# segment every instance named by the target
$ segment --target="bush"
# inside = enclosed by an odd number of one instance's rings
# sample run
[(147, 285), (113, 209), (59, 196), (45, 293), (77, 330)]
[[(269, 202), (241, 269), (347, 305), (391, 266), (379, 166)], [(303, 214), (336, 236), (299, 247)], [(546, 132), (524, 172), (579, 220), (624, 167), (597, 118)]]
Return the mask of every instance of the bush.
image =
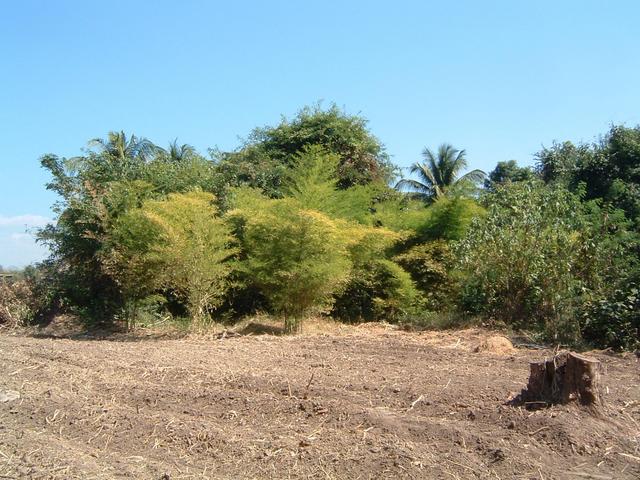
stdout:
[(417, 313), (421, 307), (421, 297), (412, 280), (410, 275), (397, 264), (388, 260), (381, 259), (368, 262), (353, 271), (351, 278), (343, 292), (336, 298), (332, 312), (333, 316), (342, 320), (351, 321), (369, 321), (378, 320), (397, 321), (404, 316)]
[(462, 305), (472, 313), (480, 313), (516, 327), (543, 329), (553, 340), (574, 341), (579, 340), (581, 327), (578, 310), (589, 294), (603, 290), (606, 285), (606, 274), (614, 274), (606, 262), (619, 255), (604, 225), (606, 214), (581, 202), (578, 196), (559, 186), (549, 187), (537, 182), (519, 182), (500, 187), (484, 199), (489, 208), (486, 218), (473, 222), (469, 234), (456, 246), (463, 276)]
[(192, 320), (198, 324), (206, 323), (210, 318), (210, 311), (220, 305), (229, 286), (229, 279), (232, 269), (231, 260), (237, 252), (230, 229), (218, 215), (214, 204), (215, 196), (198, 190), (184, 194), (171, 194), (164, 200), (146, 200), (140, 208), (131, 210), (119, 218), (111, 233), (110, 242), (103, 256), (103, 264), (121, 288), (126, 299), (125, 308), (130, 313), (128, 317), (135, 320), (138, 313), (137, 307), (145, 299), (154, 293), (169, 290), (183, 302)]
[(229, 213), (229, 220), (234, 224), (242, 246), (242, 260), (239, 267), (246, 273), (245, 280), (250, 284), (255, 285), (268, 300), (273, 311), (284, 316), (286, 330), (292, 332), (300, 329), (303, 317), (313, 310), (322, 310), (328, 306), (333, 295), (347, 280), (351, 265), (348, 254), (349, 237), (347, 223), (339, 220), (333, 220), (320, 212), (303, 209), (295, 199), (270, 200), (251, 190), (241, 190), (236, 193), (237, 208)]
[(33, 293), (28, 282), (24, 280), (19, 280), (11, 283), (0, 280), (0, 325), (11, 327), (23, 326), (33, 320), (35, 312), (33, 306)]
[(640, 348), (640, 290), (636, 284), (629, 284), (625, 290), (617, 289), (610, 298), (603, 298), (585, 303), (583, 310), (583, 335), (585, 340), (600, 348), (609, 347), (619, 350), (631, 350)]
[(454, 297), (455, 283), (451, 277), (450, 272), (454, 264), (454, 256), (448, 243), (443, 239), (412, 246), (406, 251), (394, 257), (394, 261), (410, 274), (417, 287), (425, 295), (426, 307), (430, 310), (446, 310), (450, 305)]

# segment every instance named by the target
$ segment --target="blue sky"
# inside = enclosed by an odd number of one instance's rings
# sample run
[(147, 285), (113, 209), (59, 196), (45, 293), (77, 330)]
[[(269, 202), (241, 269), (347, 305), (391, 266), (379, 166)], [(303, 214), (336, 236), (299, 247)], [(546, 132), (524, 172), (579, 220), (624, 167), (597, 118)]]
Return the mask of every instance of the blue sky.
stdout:
[(204, 152), (209, 147), (232, 149), (253, 127), (276, 123), (282, 114), (291, 116), (302, 106), (323, 100), (369, 118), (371, 130), (384, 142), (397, 165), (406, 166), (420, 158), (421, 149), (446, 141), (467, 150), (471, 167), (491, 170), (497, 161), (511, 159), (531, 165), (533, 153), (554, 140), (591, 141), (613, 123), (640, 124), (640, 36), (637, 29), (640, 1), (448, 1), (192, 1), (3, 1), (0, 34), (0, 265), (24, 265), (45, 255), (24, 228), (46, 223), (55, 197), (43, 188), (47, 178), (37, 159), (44, 153), (75, 156), (89, 139), (120, 129), (143, 136), (163, 146), (176, 137)]

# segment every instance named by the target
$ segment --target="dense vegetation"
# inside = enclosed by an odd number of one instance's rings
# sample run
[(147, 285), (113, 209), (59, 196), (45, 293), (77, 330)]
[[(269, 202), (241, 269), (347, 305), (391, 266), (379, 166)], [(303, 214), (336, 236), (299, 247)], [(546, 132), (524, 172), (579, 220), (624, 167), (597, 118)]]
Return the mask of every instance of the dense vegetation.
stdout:
[(210, 151), (209, 159), (176, 141), (164, 150), (143, 138), (117, 133), (92, 141), (84, 156), (69, 159), (46, 154), (41, 161), (52, 177), (46, 188), (58, 193), (57, 222), (39, 231), (39, 240), (50, 247), (52, 256), (12, 285), (2, 284), (3, 319), (40, 322), (61, 311), (74, 313), (92, 327), (123, 323), (130, 327), (163, 316), (205, 326), (212, 321), (229, 322), (261, 310), (282, 317), (288, 331), (297, 331), (309, 314), (329, 315), (347, 322), (379, 320), (429, 326), (448, 319), (481, 321), (525, 330), (548, 340), (624, 348), (639, 347), (640, 127), (613, 126), (596, 144), (555, 144), (538, 153), (536, 168), (519, 167), (515, 161), (501, 162), (487, 175), (477, 169), (467, 173), (466, 153), (447, 144), (423, 152), (424, 160), (410, 167), (414, 177), (399, 180), (381, 142), (368, 131), (366, 120), (335, 108), (304, 108), (294, 119), (253, 131), (240, 148), (231, 152)]

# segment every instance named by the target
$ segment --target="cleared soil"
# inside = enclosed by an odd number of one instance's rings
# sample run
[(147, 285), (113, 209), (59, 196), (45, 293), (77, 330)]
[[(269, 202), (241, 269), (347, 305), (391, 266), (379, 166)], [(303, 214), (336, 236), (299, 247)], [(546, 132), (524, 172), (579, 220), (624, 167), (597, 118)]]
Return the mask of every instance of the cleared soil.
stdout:
[(22, 398), (0, 404), (0, 478), (76, 479), (297, 478), (572, 479), (640, 479), (640, 364), (636, 355), (593, 354), (605, 364), (606, 410), (598, 416), (572, 405), (532, 411), (504, 404), (526, 385), (529, 361), (551, 355), (551, 351), (519, 349), (512, 353), (473, 350), (490, 334), (476, 330), (442, 333), (405, 333), (375, 325), (341, 329), (330, 334), (309, 334), (298, 336), (251, 335), (238, 337), (193, 336), (182, 338), (135, 336), (44, 338), (23, 334), (0, 334), (0, 390), (17, 390)]

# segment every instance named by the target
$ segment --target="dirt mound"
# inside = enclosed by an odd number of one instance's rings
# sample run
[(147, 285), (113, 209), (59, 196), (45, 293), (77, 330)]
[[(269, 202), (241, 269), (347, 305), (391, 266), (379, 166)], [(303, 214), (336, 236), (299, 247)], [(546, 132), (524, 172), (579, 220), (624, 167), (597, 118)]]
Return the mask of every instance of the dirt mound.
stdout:
[(397, 325), (381, 322), (361, 322), (363, 323), (356, 324), (354, 328), (361, 330), (382, 330), (391, 331), (399, 329)]
[(478, 353), (490, 353), (500, 355), (513, 355), (516, 351), (513, 345), (509, 339), (503, 336), (498, 335), (494, 335), (483, 340), (473, 348), (473, 352)]
[(80, 336), (86, 333), (86, 326), (76, 317), (72, 315), (58, 315), (48, 323), (42, 326), (27, 328), (25, 330), (36, 335), (52, 337), (53, 338), (63, 338), (75, 336)]

